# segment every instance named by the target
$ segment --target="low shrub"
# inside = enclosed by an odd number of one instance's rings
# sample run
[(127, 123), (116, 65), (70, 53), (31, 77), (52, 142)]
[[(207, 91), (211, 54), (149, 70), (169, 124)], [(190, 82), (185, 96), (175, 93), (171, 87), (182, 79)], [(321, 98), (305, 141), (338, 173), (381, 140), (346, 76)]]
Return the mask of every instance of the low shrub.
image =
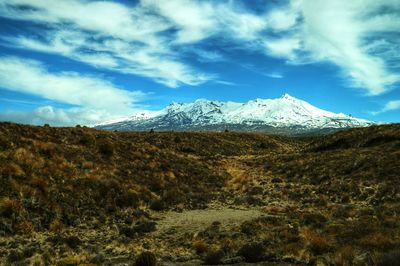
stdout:
[(49, 230), (55, 233), (61, 233), (62, 229), (63, 231), (64, 226), (62, 222), (58, 219), (54, 219), (50, 224), (49, 226)]
[(204, 259), (205, 264), (210, 265), (216, 265), (221, 264), (222, 259), (224, 258), (225, 254), (223, 250), (219, 250), (215, 251), (209, 251), (206, 255)]
[(135, 231), (139, 233), (140, 234), (144, 233), (148, 233), (152, 232), (156, 230), (156, 222), (149, 220), (144, 220), (136, 222), (135, 226), (133, 227)]
[(162, 200), (156, 199), (151, 202), (149, 207), (151, 207), (149, 208), (155, 211), (160, 211), (164, 210), (165, 206), (164, 202)]
[(143, 252), (138, 256), (137, 257), (134, 263), (134, 266), (155, 266), (157, 265), (157, 261), (156, 257), (152, 252), (146, 251), (144, 252)]
[(368, 249), (374, 249), (372, 250), (378, 249), (387, 250), (387, 249), (392, 247), (394, 244), (391, 238), (381, 233), (373, 233), (362, 238), (359, 243), (362, 247), (364, 247)]
[(94, 145), (96, 141), (94, 136), (88, 133), (83, 133), (80, 138), (79, 141), (79, 143), (85, 145), (89, 146)]
[(327, 252), (331, 250), (333, 246), (332, 244), (332, 240), (329, 238), (315, 232), (309, 229), (305, 229), (303, 233), (305, 239), (308, 243), (310, 250), (316, 254), (321, 254), (325, 252)]
[(378, 264), (378, 266), (398, 266), (400, 261), (400, 250), (394, 250), (392, 251), (391, 251), (383, 253), (379, 259)]
[(21, 212), (22, 208), (21, 204), (17, 201), (13, 199), (8, 198), (4, 198), (0, 200), (0, 216), (3, 217), (10, 218), (13, 216), (17, 215)]
[(102, 140), (98, 142), (98, 149), (101, 154), (108, 156), (112, 156), (114, 153), (114, 148), (111, 142), (110, 142), (106, 140)]
[(353, 247), (351, 246), (343, 246), (345, 247), (341, 247), (335, 254), (334, 259), (335, 264), (338, 265), (344, 266), (347, 265), (352, 265), (353, 260), (355, 256), (355, 251)]
[(188, 153), (195, 153), (196, 151), (196, 150), (189, 146), (182, 146), (180, 149), (181, 152)]
[(316, 228), (321, 228), (326, 224), (327, 220), (327, 218), (323, 215), (319, 213), (306, 213), (302, 215), (302, 221), (305, 225), (310, 226), (312, 226)]
[(205, 253), (208, 249), (208, 247), (206, 243), (202, 240), (197, 240), (193, 242), (193, 248), (198, 255)]
[(250, 243), (252, 244), (247, 244), (243, 246), (238, 250), (237, 255), (240, 256), (244, 257), (246, 262), (253, 263), (262, 261), (264, 259), (265, 253), (264, 245), (261, 243)]

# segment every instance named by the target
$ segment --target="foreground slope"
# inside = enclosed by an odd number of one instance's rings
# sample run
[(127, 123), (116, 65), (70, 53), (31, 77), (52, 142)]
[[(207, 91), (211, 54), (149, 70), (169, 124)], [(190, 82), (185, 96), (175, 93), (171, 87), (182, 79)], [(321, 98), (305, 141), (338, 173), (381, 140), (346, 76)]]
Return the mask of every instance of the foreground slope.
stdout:
[(342, 265), (385, 265), (399, 259), (400, 237), (398, 229), (400, 225), (400, 185), (400, 125), (389, 125), (355, 129), (321, 137), (293, 138), (252, 133), (124, 132), (107, 132), (86, 128), (58, 128), (25, 126), (8, 123), (0, 123), (0, 252), (1, 264), (9, 265), (33, 263), (42, 264), (76, 265), (80, 263), (130, 265), (143, 250), (153, 251), (157, 259), (167, 265), (182, 263), (222, 263), (266, 261), (283, 265), (320, 263)]

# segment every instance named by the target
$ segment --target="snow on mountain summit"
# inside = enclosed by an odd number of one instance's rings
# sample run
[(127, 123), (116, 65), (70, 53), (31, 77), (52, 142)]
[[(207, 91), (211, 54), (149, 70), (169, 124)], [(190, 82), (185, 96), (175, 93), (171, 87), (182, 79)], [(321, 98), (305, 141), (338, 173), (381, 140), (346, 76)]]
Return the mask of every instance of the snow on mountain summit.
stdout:
[(286, 93), (279, 98), (273, 99), (262, 99), (258, 98), (244, 103), (215, 101), (211, 101), (206, 99), (199, 99), (190, 103), (172, 103), (164, 109), (145, 117), (132, 119), (128, 119), (114, 123), (99, 126), (99, 128), (105, 129), (130, 130), (147, 130), (152, 128), (162, 130), (219, 130), (223, 128), (232, 128), (244, 131), (262, 131), (267, 128), (289, 128), (304, 129), (305, 131), (330, 128), (334, 129), (367, 126), (373, 124), (372, 122), (340, 113), (335, 113), (323, 110), (312, 105), (307, 102), (291, 96)]

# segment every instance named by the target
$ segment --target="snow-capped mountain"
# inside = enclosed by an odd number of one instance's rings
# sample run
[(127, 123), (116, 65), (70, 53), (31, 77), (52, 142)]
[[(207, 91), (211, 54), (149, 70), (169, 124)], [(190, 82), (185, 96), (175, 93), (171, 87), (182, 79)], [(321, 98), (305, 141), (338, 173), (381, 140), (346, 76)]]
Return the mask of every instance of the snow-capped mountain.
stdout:
[(164, 109), (158, 112), (134, 115), (133, 117), (113, 123), (100, 125), (96, 128), (111, 130), (170, 130), (223, 130), (225, 129), (243, 131), (262, 131), (271, 132), (296, 133), (338, 129), (356, 127), (362, 127), (371, 125), (374, 123), (363, 119), (359, 119), (342, 113), (334, 113), (317, 108), (302, 100), (293, 97), (285, 93), (282, 97), (275, 99), (256, 99), (244, 103), (213, 101), (203, 99), (199, 99), (191, 103), (173, 103)]

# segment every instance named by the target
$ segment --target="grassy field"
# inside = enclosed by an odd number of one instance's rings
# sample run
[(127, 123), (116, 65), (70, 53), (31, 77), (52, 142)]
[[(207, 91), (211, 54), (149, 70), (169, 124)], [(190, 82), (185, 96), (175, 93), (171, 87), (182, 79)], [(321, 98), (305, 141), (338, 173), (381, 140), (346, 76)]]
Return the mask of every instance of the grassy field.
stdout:
[(236, 264), (257, 263), (264, 265), (398, 265), (400, 258), (400, 124), (394, 124), (347, 130), (330, 135), (298, 138), (253, 133), (119, 132), (107, 132), (83, 127), (60, 128), (28, 126), (0, 122), (0, 265), (156, 265)]

